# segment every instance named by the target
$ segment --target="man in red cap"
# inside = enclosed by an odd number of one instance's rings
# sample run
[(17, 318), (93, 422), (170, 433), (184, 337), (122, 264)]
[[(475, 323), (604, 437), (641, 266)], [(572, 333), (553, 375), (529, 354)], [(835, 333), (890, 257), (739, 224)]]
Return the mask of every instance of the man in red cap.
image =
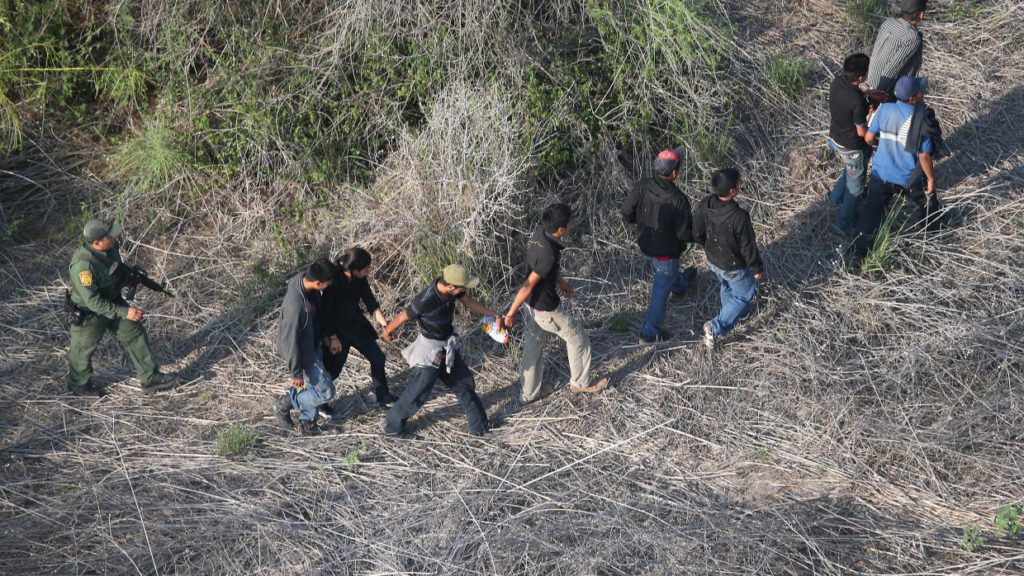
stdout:
[(673, 336), (661, 326), (666, 314), (666, 306), (670, 292), (678, 296), (686, 291), (695, 272), (693, 266), (679, 272), (680, 256), (692, 240), (692, 226), (690, 202), (674, 183), (680, 171), (684, 150), (681, 146), (674, 150), (663, 150), (653, 164), (654, 177), (642, 179), (633, 189), (621, 206), (621, 211), (627, 222), (637, 225), (639, 230), (638, 241), (639, 248), (651, 262), (654, 270), (651, 295), (647, 312), (639, 333), (640, 343), (647, 344), (669, 339)]

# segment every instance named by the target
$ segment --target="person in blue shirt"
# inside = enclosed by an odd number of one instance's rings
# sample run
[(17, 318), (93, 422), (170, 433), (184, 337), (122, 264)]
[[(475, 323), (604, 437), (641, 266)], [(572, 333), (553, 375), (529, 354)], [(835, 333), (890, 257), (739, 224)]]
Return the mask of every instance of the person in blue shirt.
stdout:
[(856, 237), (852, 249), (853, 261), (858, 262), (870, 249), (874, 237), (883, 219), (888, 201), (896, 194), (900, 194), (917, 207), (916, 222), (926, 221), (930, 211), (937, 211), (936, 185), (932, 157), (935, 145), (930, 137), (918, 137), (911, 129), (916, 105), (923, 100), (929, 79), (903, 76), (896, 82), (895, 93), (898, 101), (881, 104), (871, 121), (864, 139), (869, 146), (877, 143), (866, 199), (855, 228)]

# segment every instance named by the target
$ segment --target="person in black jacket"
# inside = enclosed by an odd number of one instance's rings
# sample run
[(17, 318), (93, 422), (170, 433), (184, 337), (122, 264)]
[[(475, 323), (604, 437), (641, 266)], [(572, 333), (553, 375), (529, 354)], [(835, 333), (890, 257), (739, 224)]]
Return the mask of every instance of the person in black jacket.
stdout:
[(324, 365), (333, 379), (337, 379), (346, 361), (351, 348), (355, 348), (369, 361), (375, 399), (379, 406), (386, 407), (396, 399), (389, 390), (385, 368), (386, 356), (377, 343), (378, 334), (360, 308), (360, 301), (381, 327), (385, 327), (388, 321), (382, 312), (367, 279), (372, 261), (371, 255), (359, 246), (347, 248), (334, 262), (339, 272), (334, 282), (323, 294), (322, 312), (324, 319), (324, 341), (323, 345)]
[(740, 174), (735, 168), (716, 170), (711, 179), (712, 192), (699, 203), (693, 219), (694, 239), (704, 247), (709, 265), (721, 282), (720, 296), (723, 305), (717, 317), (704, 323), (704, 339), (707, 348), (713, 348), (716, 336), (729, 332), (748, 307), (755, 293), (756, 281), (765, 278), (765, 268), (758, 250), (749, 214), (734, 201), (739, 191)]
[(672, 150), (663, 150), (654, 162), (655, 177), (642, 179), (628, 195), (620, 210), (627, 222), (637, 224), (639, 229), (638, 243), (640, 250), (652, 261), (654, 276), (648, 310), (639, 332), (640, 343), (647, 344), (672, 338), (671, 334), (660, 327), (665, 317), (667, 300), (670, 292), (678, 296), (685, 292), (695, 272), (693, 266), (679, 272), (679, 257), (692, 239), (692, 226), (690, 202), (674, 183), (680, 168), (683, 148)]

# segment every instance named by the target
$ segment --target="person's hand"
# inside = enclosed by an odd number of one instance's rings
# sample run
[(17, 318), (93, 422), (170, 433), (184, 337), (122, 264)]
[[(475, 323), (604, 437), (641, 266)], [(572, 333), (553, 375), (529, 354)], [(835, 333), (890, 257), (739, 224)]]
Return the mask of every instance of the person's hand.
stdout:
[(386, 342), (392, 342), (392, 336), (390, 330), (389, 332), (386, 328), (382, 331), (381, 335), (382, 339)]
[(927, 184), (925, 191), (925, 195), (930, 195), (934, 193), (935, 184), (934, 180), (929, 180), (928, 179)]
[(503, 319), (504, 326), (508, 329), (512, 328), (515, 323), (515, 319), (513, 314), (506, 314)]
[(333, 354), (340, 354), (343, 350), (343, 346), (338, 337), (335, 335), (330, 337), (328, 341), (329, 351)]
[(301, 388), (304, 387), (304, 379), (302, 378), (293, 378), (291, 381), (292, 386), (297, 388)]
[(766, 272), (763, 271), (759, 273), (754, 275), (755, 280), (762, 280), (766, 278)]
[(560, 287), (565, 297), (570, 299), (574, 297), (574, 291), (570, 285), (564, 280), (560, 280)]
[(497, 331), (500, 333), (505, 327), (505, 325), (502, 317), (496, 317)]
[(129, 321), (138, 322), (142, 320), (144, 313), (141, 309), (130, 307), (126, 317)]

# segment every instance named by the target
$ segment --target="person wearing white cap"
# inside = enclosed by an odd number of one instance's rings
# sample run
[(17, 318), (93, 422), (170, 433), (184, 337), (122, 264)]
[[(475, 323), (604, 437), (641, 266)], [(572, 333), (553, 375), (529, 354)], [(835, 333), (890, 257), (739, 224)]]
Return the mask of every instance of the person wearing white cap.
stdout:
[(122, 278), (110, 270), (115, 263), (122, 263), (117, 240), (122, 232), (121, 225), (108, 226), (98, 219), (92, 219), (84, 226), (82, 235), (83, 243), (75, 252), (70, 263), (70, 301), (75, 311), (70, 332), (70, 347), (68, 353), (69, 372), (67, 380), (68, 393), (78, 396), (102, 396), (104, 391), (94, 385), (91, 380), (93, 373), (91, 359), (106, 331), (111, 330), (125, 347), (135, 367), (144, 393), (149, 394), (175, 386), (178, 382), (178, 375), (161, 373), (152, 358), (145, 328), (141, 323), (143, 311), (127, 303), (121, 294)]
[(483, 406), (475, 391), (475, 379), (462, 357), (454, 324), (455, 303), (461, 301), (465, 307), (476, 313), (496, 318), (499, 331), (503, 326), (500, 315), (467, 294), (467, 290), (478, 286), (479, 279), (470, 275), (463, 265), (451, 264), (397, 316), (385, 327), (381, 338), (391, 343), (393, 332), (410, 319), (418, 321), (420, 333), (417, 339), (401, 352), (413, 370), (414, 376), (399, 398), (388, 411), (383, 429), (387, 435), (402, 435), (405, 431), (405, 424), (426, 402), (435, 383), (439, 379), (455, 394), (466, 415), (470, 434), (481, 437), (491, 426)]

